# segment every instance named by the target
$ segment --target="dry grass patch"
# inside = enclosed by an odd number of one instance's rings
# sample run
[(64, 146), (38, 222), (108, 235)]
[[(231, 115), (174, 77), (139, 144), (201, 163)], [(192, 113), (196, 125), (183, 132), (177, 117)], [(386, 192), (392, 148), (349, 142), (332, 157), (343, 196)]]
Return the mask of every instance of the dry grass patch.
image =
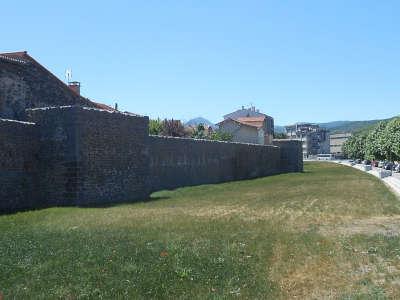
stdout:
[(83, 299), (112, 299), (116, 298), (143, 299), (222, 299), (231, 298), (254, 299), (367, 299), (399, 298), (400, 242), (399, 230), (400, 216), (400, 202), (380, 181), (369, 175), (347, 167), (326, 163), (306, 163), (304, 173), (286, 174), (251, 180), (193, 187), (155, 193), (152, 201), (101, 208), (54, 208), (0, 217), (0, 289), (8, 299), (52, 299), (56, 298)]
[(362, 235), (372, 236), (376, 235), (393, 236), (400, 236), (400, 216), (378, 216), (380, 217), (375, 217), (360, 219), (353, 219), (346, 221), (348, 222), (327, 226), (322, 226), (319, 228), (319, 232), (324, 235), (336, 236), (340, 235), (349, 236), (361, 234)]

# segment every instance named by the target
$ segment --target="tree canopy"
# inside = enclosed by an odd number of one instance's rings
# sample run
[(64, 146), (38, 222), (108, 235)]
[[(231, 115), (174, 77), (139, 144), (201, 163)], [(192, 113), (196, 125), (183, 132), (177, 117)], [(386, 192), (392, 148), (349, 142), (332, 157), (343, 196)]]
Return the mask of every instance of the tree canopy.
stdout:
[(396, 160), (400, 160), (400, 117), (391, 120), (381, 122), (375, 127), (368, 131), (361, 132), (350, 137), (345, 143), (343, 147), (344, 153), (350, 158), (388, 160), (392, 161)]

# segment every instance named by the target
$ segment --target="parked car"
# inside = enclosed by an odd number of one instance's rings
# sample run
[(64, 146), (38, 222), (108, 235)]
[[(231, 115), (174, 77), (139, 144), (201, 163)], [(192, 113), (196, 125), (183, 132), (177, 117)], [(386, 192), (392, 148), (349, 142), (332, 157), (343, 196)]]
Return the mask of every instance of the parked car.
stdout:
[(385, 170), (392, 170), (393, 166), (393, 163), (389, 162), (385, 164), (384, 167)]
[(372, 166), (374, 167), (378, 167), (379, 163), (379, 161), (374, 161), (376, 160), (372, 161)]
[(384, 161), (379, 161), (378, 166), (380, 168), (384, 168), (386, 162)]
[(357, 164), (361, 164), (362, 160), (360, 159), (356, 159), (355, 162)]
[(394, 169), (395, 172), (400, 173), (400, 163), (396, 165)]
[(362, 163), (365, 165), (371, 165), (371, 161), (369, 160), (364, 160)]

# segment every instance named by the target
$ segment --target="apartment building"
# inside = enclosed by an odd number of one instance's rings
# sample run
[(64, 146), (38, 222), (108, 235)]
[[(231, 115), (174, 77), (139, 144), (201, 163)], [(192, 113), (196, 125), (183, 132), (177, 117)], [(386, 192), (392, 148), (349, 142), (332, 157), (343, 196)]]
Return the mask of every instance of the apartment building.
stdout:
[(285, 126), (288, 138), (302, 141), (303, 145), (303, 156), (307, 157), (320, 154), (326, 154), (330, 153), (330, 140), (329, 131), (323, 128), (316, 124), (308, 123), (298, 123), (289, 126)]
[(336, 134), (331, 134), (330, 137), (330, 153), (334, 155), (334, 156), (338, 158), (342, 158), (344, 157), (343, 148), (344, 143), (353, 135), (350, 133), (338, 133)]

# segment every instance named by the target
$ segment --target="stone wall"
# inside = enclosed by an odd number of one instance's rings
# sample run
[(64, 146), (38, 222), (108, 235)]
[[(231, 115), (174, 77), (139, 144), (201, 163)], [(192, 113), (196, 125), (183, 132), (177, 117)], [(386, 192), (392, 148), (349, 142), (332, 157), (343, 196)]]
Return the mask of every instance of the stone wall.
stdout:
[(151, 191), (201, 184), (224, 182), (228, 181), (246, 179), (275, 174), (280, 173), (280, 149), (274, 146), (221, 142), (180, 138), (150, 136), (149, 140)]
[(148, 153), (147, 149), (148, 127), (148, 118), (74, 106), (76, 107), (67, 107), (36, 109), (28, 109), (28, 118), (37, 124), (40, 135), (41, 144), (38, 156), (40, 161), (45, 163), (40, 164), (40, 185), (46, 187), (42, 195), (43, 200), (49, 205), (79, 205), (100, 204), (110, 202), (119, 202), (145, 199), (148, 195)]
[(269, 146), (177, 138), (148, 136), (148, 118), (139, 116), (76, 106), (28, 109), (26, 114), (31, 123), (5, 120), (0, 120), (0, 212), (7, 212), (30, 208), (72, 205), (95, 205), (118, 202), (126, 202), (146, 199), (152, 191), (209, 183), (214, 183), (252, 178), (286, 172), (295, 172), (302, 171), (301, 142), (284, 140), (275, 142), (276, 146)]
[(0, 212), (6, 212), (19, 210), (38, 206), (38, 199), (39, 187), (36, 181), (38, 174), (38, 161), (37, 154), (39, 141), (35, 124), (8, 120), (0, 119)]
[(281, 172), (303, 172), (303, 147), (301, 141), (291, 140), (287, 140), (281, 139), (283, 140), (273, 140), (274, 145), (280, 148), (281, 150), (280, 164), (280, 168)]
[(77, 136), (77, 108), (73, 107), (67, 107), (64, 108), (31, 109), (27, 110), (27, 115), (30, 121), (35, 122), (38, 129), (38, 133), (40, 142), (38, 153), (39, 165), (39, 185), (43, 188), (40, 196), (42, 203), (48, 206), (67, 205), (75, 204), (77, 196), (78, 172), (77, 146), (76, 142)]
[(280, 172), (303, 172), (303, 161), (302, 146), (302, 142), (297, 140), (279, 139), (273, 141), (274, 145), (280, 148)]
[(148, 177), (149, 173), (148, 164), (148, 117), (133, 116), (120, 113), (113, 113), (89, 109), (78, 109), (78, 131), (76, 144), (78, 149), (79, 175), (79, 183), (77, 199), (77, 205), (100, 204), (114, 202), (125, 202), (145, 199), (149, 196)]

